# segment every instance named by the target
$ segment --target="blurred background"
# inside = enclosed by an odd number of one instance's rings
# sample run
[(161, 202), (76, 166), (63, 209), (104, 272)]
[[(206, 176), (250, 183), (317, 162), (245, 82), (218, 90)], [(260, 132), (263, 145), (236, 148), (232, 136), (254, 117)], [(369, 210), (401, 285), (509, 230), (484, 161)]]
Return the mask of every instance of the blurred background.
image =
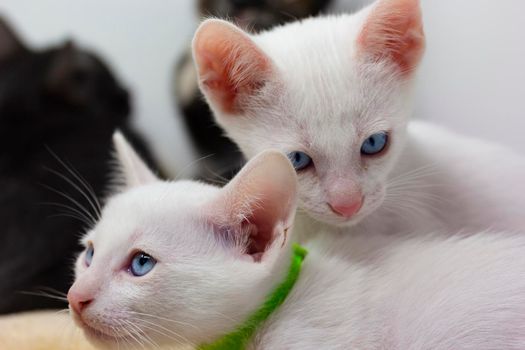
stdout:
[[(194, 116), (208, 113), (196, 90), (188, 49), (194, 31), (201, 17), (209, 15), (237, 17), (240, 23), (259, 29), (319, 12), (328, 13), (351, 12), (371, 2), (364, 0), (307, 1), (273, 0), (266, 1), (242, 0), (190, 1), (141, 0), (83, 1), (59, 0), (1, 0), (0, 15), (7, 23), (0, 31), (0, 132), (3, 147), (15, 150), (9, 154), (4, 148), (0, 161), (0, 223), (4, 229), (0, 233), (4, 251), (29, 250), (33, 260), (0, 262), (0, 294), (18, 290), (32, 290), (37, 286), (48, 286), (61, 292), (66, 289), (70, 275), (54, 285), (44, 278), (35, 282), (33, 276), (67, 274), (73, 256), (62, 252), (79, 250), (75, 239), (50, 234), (40, 242), (32, 236), (37, 231), (54, 231), (71, 223), (64, 221), (49, 223), (40, 207), (22, 218), (17, 214), (32, 202), (51, 202), (64, 206), (63, 185), (72, 186), (65, 180), (45, 192), (27, 185), (34, 182), (54, 183), (58, 179), (50, 180), (40, 172), (41, 163), (53, 162), (57, 172), (73, 174), (68, 168), (74, 166), (92, 186), (91, 192), (102, 198), (107, 180), (89, 172), (107, 173), (105, 166), (84, 162), (86, 169), (82, 169), (83, 160), (95, 158), (93, 144), (97, 144), (101, 153), (108, 149), (108, 136), (114, 127), (122, 128), (152, 166), (165, 176), (204, 177), (231, 170), (225, 166), (241, 160), (231, 145), (206, 124), (210, 121)], [(525, 154), (524, 70), (525, 44), (525, 3), (521, 0), (438, 0), (422, 0), (428, 47), (420, 75), (415, 117), (432, 121), (463, 133), (501, 142)], [(37, 125), (30, 119), (15, 124), (7, 116), (37, 114), (40, 107), (50, 108), (48, 114), (85, 116), (85, 122), (78, 130), (88, 131), (97, 124), (86, 117), (93, 117), (107, 128), (108, 134), (94, 136), (70, 134), (73, 141), (62, 140), (54, 143), (57, 136), (49, 130), (36, 145), (34, 134), (28, 133), (29, 142), (15, 132)], [(8, 299), (0, 306), (0, 313), (48, 306), (39, 302), (31, 303), (21, 297), (16, 297), (20, 305)], [(35, 86), (45, 86), (45, 94), (35, 99), (36, 87), (22, 97), (26, 79), (37, 79), (40, 73), (42, 77)], [(98, 210), (95, 202), (88, 211), (68, 211), (70, 216), (89, 222)], [(48, 146), (56, 157), (34, 151), (43, 145)], [(202, 161), (195, 161), (219, 149), (227, 151)], [(16, 173), (11, 164), (25, 163)], [(79, 193), (71, 196), (78, 201), (87, 199)], [(80, 230), (76, 225), (68, 226), (69, 233)], [(80, 179), (75, 185), (87, 190)], [(53, 270), (57, 264), (68, 268)], [(49, 193), (55, 193), (57, 198), (49, 199)], [(28, 222), (27, 226), (21, 227), (20, 220)], [(119, 118), (107, 123), (116, 114)], [(58, 118), (51, 123), (63, 123)]]

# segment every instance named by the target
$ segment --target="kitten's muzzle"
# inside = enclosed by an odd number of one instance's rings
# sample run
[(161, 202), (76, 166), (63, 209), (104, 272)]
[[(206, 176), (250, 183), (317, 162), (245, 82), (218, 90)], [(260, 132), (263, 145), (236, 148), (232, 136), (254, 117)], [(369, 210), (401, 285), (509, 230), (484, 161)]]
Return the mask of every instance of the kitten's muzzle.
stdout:
[(329, 206), (334, 213), (345, 218), (350, 218), (356, 214), (361, 208), (364, 201), (362, 196), (356, 199), (358, 200), (345, 202), (328, 203)]
[(327, 204), (334, 213), (343, 218), (348, 219), (354, 216), (363, 206), (364, 198), (360, 186), (353, 180), (342, 177), (338, 177), (334, 178), (329, 178), (326, 183), (327, 191)]
[(71, 288), (68, 293), (67, 298), (70, 306), (73, 311), (79, 315), (81, 315), (84, 310), (92, 303), (94, 299), (82, 294), (81, 292), (78, 292), (72, 288)]

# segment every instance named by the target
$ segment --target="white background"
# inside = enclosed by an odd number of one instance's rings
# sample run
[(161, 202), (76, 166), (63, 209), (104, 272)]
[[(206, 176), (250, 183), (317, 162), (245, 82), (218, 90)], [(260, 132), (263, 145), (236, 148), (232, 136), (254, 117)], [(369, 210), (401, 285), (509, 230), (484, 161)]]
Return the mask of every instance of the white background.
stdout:
[[(178, 56), (190, 41), (197, 22), (192, 1), (188, 0), (92, 0), (86, 1), (74, 0), (1, 0), (0, 13), (9, 18), (28, 43), (39, 48), (72, 37), (82, 46), (95, 49), (110, 63), (118, 75), (131, 90), (135, 98), (135, 121), (148, 136), (161, 160), (173, 172), (181, 169), (193, 159), (192, 152), (181, 126), (177, 121), (172, 92), (173, 69)], [(428, 44), (428, 49), (421, 72), (416, 107), (417, 118), (431, 120), (462, 132), (503, 142), (525, 154), (525, 139), (522, 135), (525, 128), (525, 0), (422, 0)], [(355, 0), (361, 4), (367, 0)], [(353, 0), (339, 0), (346, 3)]]

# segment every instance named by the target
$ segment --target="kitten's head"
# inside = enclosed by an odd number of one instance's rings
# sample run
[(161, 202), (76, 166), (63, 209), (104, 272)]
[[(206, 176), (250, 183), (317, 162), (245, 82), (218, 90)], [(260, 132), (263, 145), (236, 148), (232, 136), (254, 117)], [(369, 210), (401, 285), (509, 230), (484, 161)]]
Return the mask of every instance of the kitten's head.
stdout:
[(199, 27), (193, 42), (193, 52), (199, 73), (201, 89), (214, 112), (217, 121), (248, 158), (266, 149), (279, 149), (290, 157), (298, 173), (300, 193), (300, 206), (316, 219), (333, 225), (351, 225), (358, 222), (380, 206), (385, 196), (386, 179), (403, 147), (406, 126), (411, 110), (412, 87), (414, 73), (425, 50), (419, 0), (380, 0), (373, 5), (353, 15), (315, 18), (277, 28), (271, 31), (251, 36), (228, 22), (217, 20), (207, 20)]
[(252, 28), (257, 31), (267, 29), (273, 26), (294, 20), (317, 14), (330, 4), (330, 0), (199, 0), (199, 11), (202, 16), (213, 16), (223, 18), (232, 18), (235, 22), (244, 27)]
[(119, 84), (107, 67), (99, 58), (79, 48), (70, 41), (56, 47), (46, 48), (42, 50), (33, 50), (27, 47), (4, 20), (0, 18), (0, 115), (5, 116), (3, 122), (10, 123), (9, 130), (15, 129), (17, 125), (23, 125), (30, 135), (30, 128), (41, 134), (45, 131), (53, 133), (71, 129), (72, 125), (96, 124), (99, 129), (110, 129), (110, 136), (116, 126), (120, 126), (128, 115), (130, 110), (128, 94)]
[(195, 344), (209, 342), (230, 331), (243, 322), (246, 316), (260, 305), (269, 291), (275, 286), (285, 272), (290, 248), (287, 233), (292, 223), (295, 209), (296, 175), (285, 156), (276, 151), (267, 151), (250, 161), (232, 181), (222, 189), (201, 183), (188, 181), (162, 182), (154, 176), (119, 134), (115, 136), (116, 148), (126, 181), (126, 190), (109, 199), (99, 222), (83, 239), (86, 249), (78, 258), (76, 265), (76, 279), (68, 294), (72, 316), (94, 342), (109, 346), (135, 343), (140, 338), (146, 345), (189, 341)]

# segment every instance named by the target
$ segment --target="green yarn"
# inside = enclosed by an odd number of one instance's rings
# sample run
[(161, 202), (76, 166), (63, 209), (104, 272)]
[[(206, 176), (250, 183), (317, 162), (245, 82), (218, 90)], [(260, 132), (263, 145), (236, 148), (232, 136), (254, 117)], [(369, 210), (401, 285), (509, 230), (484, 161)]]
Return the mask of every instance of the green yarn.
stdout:
[(246, 321), (234, 331), (220, 338), (213, 343), (200, 345), (197, 350), (243, 350), (250, 340), (259, 326), (283, 303), (295, 284), (299, 276), (303, 262), (307, 254), (307, 250), (297, 244), (293, 244), (293, 252), (291, 262), (288, 273), (284, 280), (273, 292), (269, 294), (261, 307), (248, 317)]

